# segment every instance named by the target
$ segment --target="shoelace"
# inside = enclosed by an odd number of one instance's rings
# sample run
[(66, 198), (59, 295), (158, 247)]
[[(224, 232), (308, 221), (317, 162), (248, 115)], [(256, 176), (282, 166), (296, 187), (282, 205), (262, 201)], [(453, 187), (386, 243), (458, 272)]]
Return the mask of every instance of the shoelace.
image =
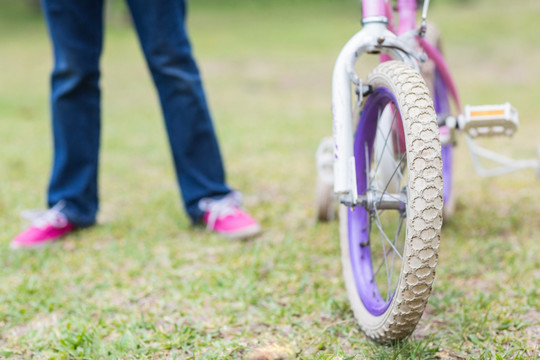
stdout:
[(47, 225), (50, 225), (56, 228), (60, 228), (64, 227), (68, 225), (68, 221), (66, 217), (60, 212), (65, 206), (64, 201), (61, 201), (51, 208), (47, 210), (26, 210), (21, 213), (22, 217), (30, 221), (32, 225), (38, 227), (43, 227)]
[(242, 195), (238, 192), (235, 191), (230, 193), (223, 198), (218, 200), (210, 198), (204, 198), (199, 201), (199, 208), (203, 211), (208, 213), (207, 229), (212, 230), (214, 229), (214, 226), (217, 220), (223, 217), (230, 215), (234, 213), (236, 208), (240, 207)]

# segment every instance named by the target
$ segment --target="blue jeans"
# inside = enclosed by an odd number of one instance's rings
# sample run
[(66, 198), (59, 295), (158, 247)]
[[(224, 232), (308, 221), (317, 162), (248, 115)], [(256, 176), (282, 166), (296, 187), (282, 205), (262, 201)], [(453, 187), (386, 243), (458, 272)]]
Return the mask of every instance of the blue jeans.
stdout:
[[(103, 42), (103, 14), (104, 0), (41, 0), (54, 52), (54, 67), (51, 78), (51, 97), (54, 156), (52, 172), (48, 189), (48, 203), (50, 207), (63, 200), (65, 204), (63, 212), (74, 225), (81, 227), (89, 226), (95, 223), (98, 209), (98, 163), (100, 140), (100, 69), (99, 65)], [(159, 95), (178, 181), (187, 213), (194, 222), (200, 220), (202, 213), (197, 203), (203, 197), (221, 197), (232, 191), (225, 183), (225, 176), (220, 152), (208, 108), (199, 72), (193, 57), (185, 26), (185, 0), (127, 0), (145, 57)]]

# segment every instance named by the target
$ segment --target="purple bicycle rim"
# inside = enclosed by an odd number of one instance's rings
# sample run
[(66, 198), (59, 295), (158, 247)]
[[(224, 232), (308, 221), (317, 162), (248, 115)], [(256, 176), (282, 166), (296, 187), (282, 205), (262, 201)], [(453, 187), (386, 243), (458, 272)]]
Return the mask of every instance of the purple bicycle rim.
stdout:
[[(373, 278), (373, 270), (371, 252), (371, 247), (369, 243), (370, 235), (369, 213), (365, 208), (358, 206), (352, 210), (348, 208), (348, 230), (349, 254), (356, 287), (361, 300), (368, 312), (375, 316), (381, 315), (387, 310), (393, 299), (394, 292), (387, 301), (383, 299)], [(375, 137), (379, 112), (390, 101), (397, 105), (394, 95), (386, 88), (382, 87), (377, 89), (369, 97), (361, 114), (354, 141), (354, 149), (357, 178), (357, 188), (358, 194), (364, 194), (367, 188), (365, 144), (367, 144), (368, 153), (367, 160), (371, 159)]]
[[(443, 167), (443, 200), (445, 204), (450, 200), (452, 189), (452, 158), (453, 144), (442, 145), (441, 152)], [(448, 91), (444, 82), (438, 71), (436, 71), (435, 76), (434, 93), (435, 91), (434, 102), (435, 110), (438, 115), (446, 115), (450, 114), (450, 107), (448, 95)]]

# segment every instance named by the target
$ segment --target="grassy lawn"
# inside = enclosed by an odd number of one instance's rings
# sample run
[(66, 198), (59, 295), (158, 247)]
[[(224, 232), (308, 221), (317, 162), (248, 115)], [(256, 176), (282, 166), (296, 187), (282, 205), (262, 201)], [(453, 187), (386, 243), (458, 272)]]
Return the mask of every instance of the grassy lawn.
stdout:
[[(231, 185), (243, 191), (247, 208), (261, 221), (265, 233), (251, 242), (230, 242), (191, 226), (182, 209), (157, 99), (132, 29), (120, 14), (110, 14), (103, 61), (103, 128), (100, 177), (101, 207), (98, 226), (78, 233), (40, 252), (11, 252), (7, 245), (24, 225), (19, 215), (22, 210), (43, 207), (51, 157), (48, 100), (48, 74), (51, 58), (45, 27), (39, 16), (24, 15), (19, 2), (0, 5), (0, 139), (0, 358), (131, 359), (289, 359), (525, 359), (539, 357), (540, 316), (540, 184), (532, 169), (488, 180), (475, 175), (463, 138), (459, 138), (455, 183), (458, 193), (457, 213), (444, 228), (436, 284), (425, 315), (411, 339), (390, 347), (370, 343), (356, 327), (342, 280), (337, 222), (319, 224), (314, 221), (315, 150), (321, 138), (331, 133), (330, 84), (334, 60), (344, 43), (359, 29), (359, 2), (352, 0), (328, 1), (191, 0), (189, 24), (195, 51), (202, 70)], [(512, 140), (502, 139), (491, 142), (500, 150), (517, 157), (535, 157), (540, 135), (540, 49), (537, 38), (540, 3), (533, 0), (437, 1), (429, 15), (443, 30), (445, 51), (465, 103), (477, 104), (510, 102), (520, 110), (521, 129)]]

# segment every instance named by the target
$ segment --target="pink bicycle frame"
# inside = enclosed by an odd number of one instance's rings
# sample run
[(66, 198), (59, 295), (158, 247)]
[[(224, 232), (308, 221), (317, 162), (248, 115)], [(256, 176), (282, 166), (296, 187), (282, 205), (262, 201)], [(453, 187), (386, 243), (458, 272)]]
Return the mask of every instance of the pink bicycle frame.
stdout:
[(362, 14), (363, 18), (372, 17), (378, 17), (387, 15), (387, 9), (390, 5), (389, 0), (376, 0), (378, 1), (362, 0)]

